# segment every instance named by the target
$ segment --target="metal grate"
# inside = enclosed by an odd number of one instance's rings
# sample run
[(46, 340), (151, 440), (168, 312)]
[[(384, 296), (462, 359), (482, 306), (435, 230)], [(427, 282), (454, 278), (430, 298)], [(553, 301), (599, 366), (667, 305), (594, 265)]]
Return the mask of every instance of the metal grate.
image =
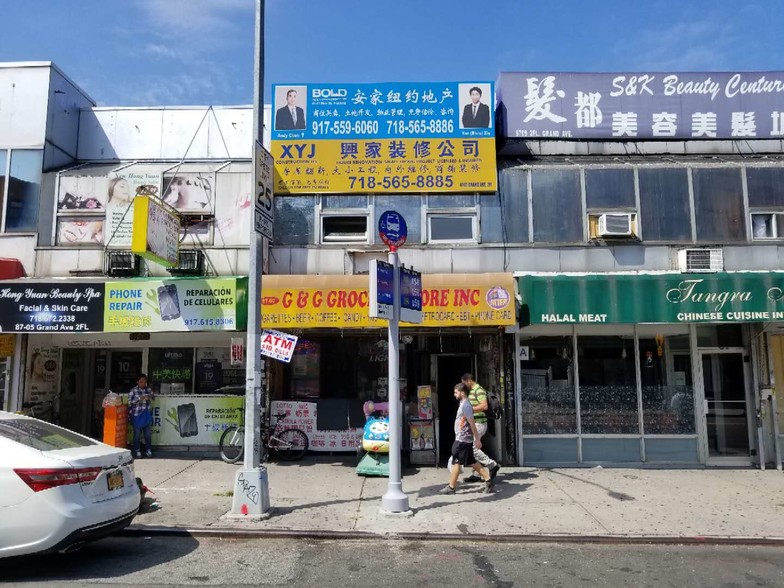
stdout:
[(202, 275), (204, 270), (204, 251), (196, 249), (181, 249), (179, 252), (178, 264), (169, 270), (171, 274), (190, 275)]
[(105, 274), (111, 276), (138, 276), (141, 272), (141, 259), (136, 255), (129, 251), (110, 251), (106, 251)]
[(719, 249), (688, 249), (681, 252), (680, 261), (681, 271), (696, 272), (715, 272), (723, 270), (723, 250)]

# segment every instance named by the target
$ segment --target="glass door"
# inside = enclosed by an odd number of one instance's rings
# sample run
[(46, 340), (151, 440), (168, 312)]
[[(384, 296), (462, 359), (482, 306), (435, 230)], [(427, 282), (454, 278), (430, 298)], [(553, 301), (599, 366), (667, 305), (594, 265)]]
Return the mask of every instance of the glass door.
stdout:
[(743, 352), (704, 352), (700, 353), (704, 394), (708, 455), (709, 460), (719, 462), (726, 461), (730, 458), (748, 460), (750, 452), (746, 387), (746, 366)]

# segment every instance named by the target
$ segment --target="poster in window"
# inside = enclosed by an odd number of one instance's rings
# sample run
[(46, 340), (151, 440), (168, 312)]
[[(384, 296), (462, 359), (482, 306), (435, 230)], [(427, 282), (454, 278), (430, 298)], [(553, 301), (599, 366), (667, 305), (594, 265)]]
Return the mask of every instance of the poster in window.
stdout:
[(115, 174), (107, 179), (107, 191), (106, 210), (107, 228), (105, 232), (105, 242), (107, 247), (130, 248), (132, 241), (134, 211), (133, 206), (135, 195), (158, 196), (161, 173), (148, 171), (138, 172), (129, 171)]
[(184, 173), (178, 172), (174, 174), (164, 174), (162, 200), (180, 212), (212, 214), (214, 208), (213, 173)]
[(26, 401), (33, 403), (44, 402), (54, 402), (57, 389), (57, 377), (59, 365), (60, 349), (56, 347), (41, 345), (32, 345), (28, 356), (27, 365), (26, 391), (25, 396)]
[(74, 176), (60, 176), (58, 199), (58, 209), (59, 213), (76, 212), (104, 212), (107, 193), (107, 178), (102, 176), (72, 175)]
[(58, 219), (57, 243), (61, 245), (103, 244), (104, 240), (104, 221), (103, 217), (86, 217), (82, 218), (62, 217)]

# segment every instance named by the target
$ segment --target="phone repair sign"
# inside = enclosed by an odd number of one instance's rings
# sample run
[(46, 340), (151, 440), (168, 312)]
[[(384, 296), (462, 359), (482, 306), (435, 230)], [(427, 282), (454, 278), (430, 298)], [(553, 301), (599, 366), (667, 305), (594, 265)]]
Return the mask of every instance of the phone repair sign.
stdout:
[(286, 362), (290, 362), (299, 337), (274, 330), (263, 330), (261, 337), (260, 352), (263, 355)]

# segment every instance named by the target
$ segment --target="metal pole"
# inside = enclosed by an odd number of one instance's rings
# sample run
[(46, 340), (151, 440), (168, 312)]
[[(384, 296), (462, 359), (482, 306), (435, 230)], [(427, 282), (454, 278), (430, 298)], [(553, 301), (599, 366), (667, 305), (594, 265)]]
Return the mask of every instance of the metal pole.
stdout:
[[(260, 518), (268, 516), (269, 506), (269, 493), (266, 467), (260, 465), (261, 449), (261, 411), (263, 396), (261, 370), (262, 366), (259, 349), (261, 326), (262, 254), (261, 238), (255, 229), (255, 222), (250, 222), (248, 302), (248, 318), (246, 352), (246, 379), (244, 457), (243, 468), (236, 472), (231, 516)], [(264, 0), (256, 0), (254, 75), (254, 101), (253, 105), (254, 137), (253, 147), (254, 159), (254, 186), (258, 186), (260, 177), (257, 142), (261, 145), (263, 136), (263, 118), (264, 14)]]
[(388, 332), (388, 339), (389, 421), (389, 436), (390, 440), (388, 488), (382, 499), (382, 510), (389, 513), (406, 513), (410, 511), (408, 498), (402, 489), (401, 470), (401, 441), (402, 421), (399, 386), (399, 342), (400, 294), (399, 259), (396, 247), (391, 245), (388, 260), (393, 267), (393, 318), (389, 321)]

